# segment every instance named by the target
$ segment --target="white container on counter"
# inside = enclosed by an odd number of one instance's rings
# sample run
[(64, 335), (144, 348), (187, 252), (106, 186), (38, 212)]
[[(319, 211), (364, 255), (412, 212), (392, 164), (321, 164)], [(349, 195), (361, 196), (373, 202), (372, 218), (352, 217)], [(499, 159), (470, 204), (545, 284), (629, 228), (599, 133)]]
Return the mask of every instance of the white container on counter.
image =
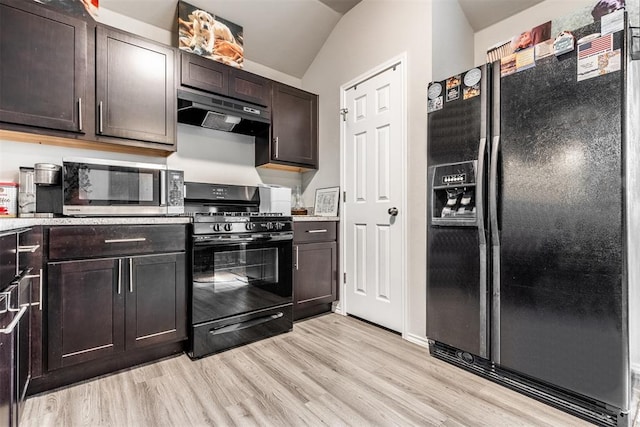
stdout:
[(0, 218), (9, 217), (17, 217), (18, 195), (18, 184), (14, 182), (0, 182)]

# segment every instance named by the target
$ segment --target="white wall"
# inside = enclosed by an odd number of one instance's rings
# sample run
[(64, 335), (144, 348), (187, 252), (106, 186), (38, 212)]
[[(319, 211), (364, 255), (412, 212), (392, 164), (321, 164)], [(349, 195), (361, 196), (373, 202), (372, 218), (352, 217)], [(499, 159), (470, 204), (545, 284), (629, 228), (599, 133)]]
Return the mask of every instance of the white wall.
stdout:
[(425, 213), (426, 209), (426, 87), (431, 78), (430, 62), (431, 54), (431, 2), (427, 0), (363, 0), (340, 20), (302, 79), (303, 88), (319, 94), (319, 119), (320, 169), (316, 172), (303, 174), (304, 205), (312, 205), (316, 188), (340, 185), (340, 146), (339, 89), (342, 84), (346, 83), (403, 52), (407, 53), (407, 84), (408, 94), (407, 107), (408, 155), (407, 224), (410, 231), (407, 257), (408, 271), (408, 310), (409, 320), (407, 333), (425, 337), (426, 306), (425, 291), (426, 269), (425, 265), (426, 235)]
[(434, 81), (440, 81), (485, 62), (474, 62), (474, 33), (468, 21), (457, 0), (434, 0), (432, 6), (432, 35), (433, 39), (432, 58), (432, 73)]
[[(0, 140), (0, 181), (18, 181), (18, 167), (46, 162), (60, 164), (63, 157), (87, 157), (118, 160), (128, 160), (153, 163), (166, 164), (173, 168), (185, 170), (185, 179), (195, 181), (252, 185), (263, 183), (282, 185), (293, 188), (301, 183), (301, 173), (256, 169), (254, 165), (254, 139), (248, 136), (232, 134), (179, 124), (177, 133), (178, 151), (167, 158), (114, 153), (94, 150), (83, 150)], [(174, 45), (172, 33), (114, 12), (100, 8), (99, 22), (169, 45)], [(301, 87), (301, 80), (253, 62), (246, 60), (245, 70), (297, 87)]]

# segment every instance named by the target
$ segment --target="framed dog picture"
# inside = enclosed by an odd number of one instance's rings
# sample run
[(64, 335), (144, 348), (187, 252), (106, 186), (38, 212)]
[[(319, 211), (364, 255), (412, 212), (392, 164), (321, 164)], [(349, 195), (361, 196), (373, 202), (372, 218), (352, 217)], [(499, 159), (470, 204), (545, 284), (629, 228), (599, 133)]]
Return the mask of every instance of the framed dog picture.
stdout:
[(237, 68), (243, 68), (244, 51), (243, 46), (243, 27), (226, 20), (207, 11), (203, 10), (183, 1), (178, 1), (178, 47), (182, 49)]
[(99, 0), (34, 0), (35, 2), (47, 5), (56, 9), (65, 14), (83, 19), (90, 19), (95, 20), (98, 14), (99, 4)]

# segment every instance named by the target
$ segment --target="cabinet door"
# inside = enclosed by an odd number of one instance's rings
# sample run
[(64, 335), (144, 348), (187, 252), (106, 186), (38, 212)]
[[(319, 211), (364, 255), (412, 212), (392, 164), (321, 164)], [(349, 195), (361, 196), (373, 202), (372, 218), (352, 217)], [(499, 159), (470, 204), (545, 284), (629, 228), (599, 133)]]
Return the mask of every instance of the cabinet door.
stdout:
[(158, 143), (173, 146), (176, 140), (176, 98), (174, 76), (174, 50), (170, 47), (157, 44), (114, 29), (98, 27), (96, 35), (96, 75), (97, 133), (101, 135)]
[(301, 244), (294, 247), (296, 264), (294, 268), (294, 310), (318, 304), (333, 302), (336, 298), (337, 278), (337, 242), (324, 242), (320, 243)]
[(57, 13), (38, 6), (32, 2), (3, 0), (0, 4), (0, 121), (52, 129), (78, 132), (82, 131), (81, 109), (85, 94), (87, 75), (87, 24), (83, 21)]
[(31, 350), (31, 374), (32, 378), (40, 377), (43, 373), (43, 326), (42, 287), (43, 283), (42, 252), (43, 235), (41, 226), (35, 226), (27, 231), (20, 233), (18, 237), (19, 241), (18, 252), (19, 250), (19, 268), (21, 271), (31, 267), (31, 273), (28, 277), (31, 282), (30, 290), (31, 290), (30, 328)]
[(229, 67), (229, 96), (269, 108), (271, 105), (271, 81), (263, 77), (238, 69)]
[(229, 88), (229, 67), (219, 62), (204, 58), (191, 53), (181, 52), (181, 71), (180, 73), (182, 85), (222, 95), (227, 95)]
[(129, 268), (126, 293), (126, 345), (128, 350), (154, 344), (178, 341), (186, 338), (186, 302), (185, 253), (134, 257), (129, 259)]
[(291, 163), (312, 168), (317, 168), (318, 146), (318, 101), (316, 95), (291, 87), (273, 82), (272, 114), (272, 134), (271, 159), (277, 162)]
[(124, 299), (125, 285), (122, 281), (123, 259), (108, 259), (106, 260), (89, 260), (54, 263), (48, 263), (48, 369), (52, 370), (111, 355), (124, 350)]

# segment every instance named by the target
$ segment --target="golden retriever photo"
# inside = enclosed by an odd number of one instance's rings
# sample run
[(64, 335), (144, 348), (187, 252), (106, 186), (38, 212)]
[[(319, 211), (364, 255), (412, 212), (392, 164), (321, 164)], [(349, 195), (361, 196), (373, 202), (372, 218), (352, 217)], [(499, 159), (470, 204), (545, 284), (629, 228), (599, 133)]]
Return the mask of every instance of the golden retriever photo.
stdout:
[(206, 11), (197, 8), (183, 1), (178, 2), (178, 44), (179, 48), (242, 69), (244, 56), (242, 34), (242, 27), (214, 15)]

